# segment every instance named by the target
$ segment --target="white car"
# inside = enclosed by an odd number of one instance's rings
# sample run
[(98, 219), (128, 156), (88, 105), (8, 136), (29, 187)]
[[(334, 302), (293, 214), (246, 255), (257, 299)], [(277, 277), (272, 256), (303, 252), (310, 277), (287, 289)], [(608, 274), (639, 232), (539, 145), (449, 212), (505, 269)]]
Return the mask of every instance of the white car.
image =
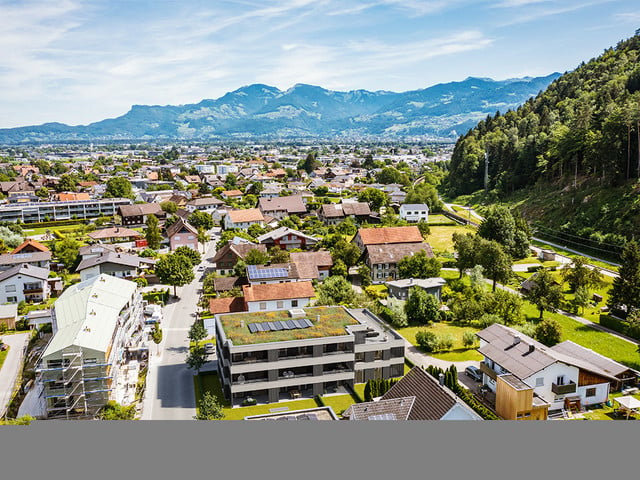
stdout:
[(198, 272), (202, 272), (204, 271), (206, 267), (204, 265), (200, 265), (197, 269)]
[(204, 345), (205, 353), (208, 354), (215, 354), (215, 345), (212, 343), (207, 343)]

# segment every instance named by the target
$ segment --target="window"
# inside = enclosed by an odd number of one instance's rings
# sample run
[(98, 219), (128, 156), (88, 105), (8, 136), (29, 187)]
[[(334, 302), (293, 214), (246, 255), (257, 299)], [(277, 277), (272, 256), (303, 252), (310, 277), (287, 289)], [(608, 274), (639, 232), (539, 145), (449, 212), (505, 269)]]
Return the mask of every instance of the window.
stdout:
[(259, 309), (262, 310), (266, 310), (266, 302), (260, 302), (259, 305)]
[(277, 308), (283, 308), (284, 306), (284, 302), (282, 300), (278, 300), (280, 301), (277, 301)]
[(5, 292), (16, 292), (16, 285), (6, 285), (5, 288)]
[(174, 236), (174, 240), (178, 241), (179, 239), (180, 241), (180, 237), (181, 236), (178, 235)]
[(557, 385), (564, 385), (565, 382), (564, 375), (561, 375), (557, 377), (556, 382)]
[(544, 386), (544, 378), (542, 377), (538, 377), (540, 378), (536, 378), (536, 387)]
[(291, 306), (294, 307), (298, 307), (298, 300), (292, 300), (291, 302)]
[(7, 302), (10, 303), (17, 303), (17, 297), (13, 296), (9, 296), (11, 297), (7, 297)]
[(588, 388), (587, 390), (586, 388), (585, 396), (588, 397), (592, 397), (596, 396), (596, 388)]

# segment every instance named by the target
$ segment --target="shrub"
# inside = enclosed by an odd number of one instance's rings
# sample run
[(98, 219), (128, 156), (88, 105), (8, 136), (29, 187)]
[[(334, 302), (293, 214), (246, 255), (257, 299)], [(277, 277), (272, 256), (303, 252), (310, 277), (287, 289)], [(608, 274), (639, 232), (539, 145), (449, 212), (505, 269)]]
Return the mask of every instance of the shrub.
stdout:
[(501, 319), (498, 315), (485, 313), (481, 316), (479, 320), (479, 324), (481, 328), (485, 328), (493, 324), (498, 323), (502, 323)]
[(473, 331), (469, 330), (463, 332), (462, 341), (464, 347), (470, 348), (476, 343), (477, 339), (477, 337)]
[(421, 330), (416, 333), (415, 337), (418, 344), (424, 351), (429, 352), (435, 352), (439, 350), (440, 344), (440, 340), (437, 335), (433, 332), (425, 330)]

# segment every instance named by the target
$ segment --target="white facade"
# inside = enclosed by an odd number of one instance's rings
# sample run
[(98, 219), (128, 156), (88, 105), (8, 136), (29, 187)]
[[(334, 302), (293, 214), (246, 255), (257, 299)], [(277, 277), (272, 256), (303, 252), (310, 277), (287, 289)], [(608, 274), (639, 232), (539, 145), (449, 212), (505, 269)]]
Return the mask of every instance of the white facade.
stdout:
[(22, 301), (41, 301), (49, 298), (49, 285), (47, 281), (24, 274), (19, 273), (0, 282), (0, 304), (9, 303), (18, 303)]
[(308, 306), (310, 303), (310, 298), (299, 298), (297, 299), (271, 300), (265, 301), (255, 301), (247, 302), (248, 311), (251, 312), (267, 311), (280, 310), (287, 310), (293, 308), (300, 308)]
[(205, 165), (199, 164), (195, 165), (194, 164), (195, 169), (201, 174), (215, 174), (215, 165), (211, 165), (203, 164)]
[(404, 204), (400, 206), (399, 212), (399, 216), (403, 219), (412, 222), (417, 222), (421, 220), (428, 221), (428, 217), (429, 209), (426, 204)]

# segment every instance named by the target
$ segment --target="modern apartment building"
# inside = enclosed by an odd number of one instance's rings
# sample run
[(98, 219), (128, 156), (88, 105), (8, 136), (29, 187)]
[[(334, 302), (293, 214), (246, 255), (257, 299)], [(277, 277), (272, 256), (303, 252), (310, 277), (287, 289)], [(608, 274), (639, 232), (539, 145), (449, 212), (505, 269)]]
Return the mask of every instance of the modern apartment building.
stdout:
[(42, 394), (46, 403), (47, 418), (92, 418), (106, 402), (114, 397), (114, 389), (120, 375), (126, 365), (127, 351), (137, 349), (143, 340), (143, 302), (134, 282), (102, 274), (68, 287), (54, 304), (52, 321), (54, 334), (44, 351), (37, 367), (37, 381), (43, 384)]
[(49, 221), (67, 220), (75, 218), (79, 219), (96, 218), (102, 216), (111, 216), (117, 213), (120, 206), (133, 204), (130, 199), (122, 198), (108, 198), (106, 199), (95, 199), (57, 202), (38, 202), (28, 203), (6, 204), (0, 206), (0, 221), (8, 221), (15, 222), (19, 220), (23, 223), (31, 223)]
[(218, 372), (225, 397), (234, 404), (240, 404), (247, 396), (271, 403), (284, 399), (321, 395), (326, 391), (333, 391), (342, 386), (351, 386), (372, 379), (399, 377), (404, 373), (404, 339), (367, 309), (350, 309), (340, 306), (312, 307), (280, 311), (248, 312), (216, 315), (214, 324), (218, 353)]

